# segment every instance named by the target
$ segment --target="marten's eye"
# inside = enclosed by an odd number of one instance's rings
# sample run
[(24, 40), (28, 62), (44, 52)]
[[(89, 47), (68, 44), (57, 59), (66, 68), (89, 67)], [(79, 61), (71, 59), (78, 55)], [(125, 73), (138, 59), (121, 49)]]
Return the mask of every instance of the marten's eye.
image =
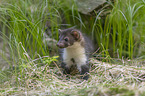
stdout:
[(68, 40), (67, 36), (66, 38), (63, 39), (67, 42)]

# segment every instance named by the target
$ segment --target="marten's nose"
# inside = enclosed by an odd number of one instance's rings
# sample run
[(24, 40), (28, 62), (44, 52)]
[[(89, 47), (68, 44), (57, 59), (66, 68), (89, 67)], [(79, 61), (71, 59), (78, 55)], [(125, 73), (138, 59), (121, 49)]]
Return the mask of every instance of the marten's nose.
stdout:
[(57, 43), (57, 47), (62, 48), (65, 46), (61, 43)]

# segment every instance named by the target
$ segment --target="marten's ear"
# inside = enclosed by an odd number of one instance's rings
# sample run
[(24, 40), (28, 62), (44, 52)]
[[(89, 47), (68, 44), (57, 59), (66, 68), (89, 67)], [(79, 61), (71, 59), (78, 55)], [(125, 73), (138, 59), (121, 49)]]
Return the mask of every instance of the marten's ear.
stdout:
[(77, 41), (80, 37), (80, 32), (77, 30), (72, 30), (71, 33), (75, 38)]
[(62, 32), (62, 30), (60, 29), (58, 29), (60, 35)]

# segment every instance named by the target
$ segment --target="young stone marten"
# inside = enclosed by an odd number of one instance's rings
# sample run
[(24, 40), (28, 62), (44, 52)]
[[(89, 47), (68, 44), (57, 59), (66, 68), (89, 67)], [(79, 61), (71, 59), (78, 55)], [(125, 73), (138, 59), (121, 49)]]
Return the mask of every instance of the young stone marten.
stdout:
[(57, 44), (58, 47), (61, 48), (60, 57), (62, 61), (61, 66), (64, 70), (64, 74), (70, 74), (70, 69), (72, 66), (72, 65), (76, 64), (79, 71), (81, 75), (84, 75), (80, 78), (87, 80), (89, 77), (90, 76), (86, 73), (89, 73), (89, 68), (90, 68), (88, 60), (89, 58), (90, 52), (91, 54), (94, 50), (94, 46), (91, 40), (80, 32), (79, 30), (71, 28), (63, 30), (61, 30), (59, 28), (59, 40)]

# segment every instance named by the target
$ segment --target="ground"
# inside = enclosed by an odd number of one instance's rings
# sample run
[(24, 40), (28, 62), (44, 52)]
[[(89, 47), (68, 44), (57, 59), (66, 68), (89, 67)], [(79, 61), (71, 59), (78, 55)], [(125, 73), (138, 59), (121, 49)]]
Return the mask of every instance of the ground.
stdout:
[[(118, 64), (111, 64), (100, 61), (93, 59), (91, 59), (92, 67), (90, 71), (90, 77), (88, 81), (82, 80), (80, 79), (79, 75), (67, 76), (63, 75), (60, 68), (58, 64), (54, 62), (57, 65), (55, 67), (51, 67), (44, 68), (44, 66), (39, 69), (37, 69), (30, 72), (28, 77), (28, 74), (26, 79), (25, 84), (19, 84), (19, 86), (12, 86), (15, 82), (14, 83), (15, 79), (5, 82), (5, 85), (9, 86), (2, 89), (1, 90), (1, 95), (15, 95), (22, 96), (29, 95), (27, 96), (38, 95), (42, 95), (42, 96), (46, 95), (50, 95), (54, 96), (58, 95), (63, 96), (65, 95), (70, 96), (110, 96), (114, 95), (129, 96), (134, 96), (132, 95), (139, 96), (137, 95), (143, 96), (143, 94), (145, 94), (144, 88), (145, 90), (145, 67), (141, 66), (129, 66), (128, 64), (124, 63), (124, 65)], [(47, 73), (43, 73), (43, 69), (44, 70), (47, 69)], [(33, 73), (37, 73), (37, 77), (33, 75)], [(33, 77), (33, 78), (30, 77), (34, 76)]]

